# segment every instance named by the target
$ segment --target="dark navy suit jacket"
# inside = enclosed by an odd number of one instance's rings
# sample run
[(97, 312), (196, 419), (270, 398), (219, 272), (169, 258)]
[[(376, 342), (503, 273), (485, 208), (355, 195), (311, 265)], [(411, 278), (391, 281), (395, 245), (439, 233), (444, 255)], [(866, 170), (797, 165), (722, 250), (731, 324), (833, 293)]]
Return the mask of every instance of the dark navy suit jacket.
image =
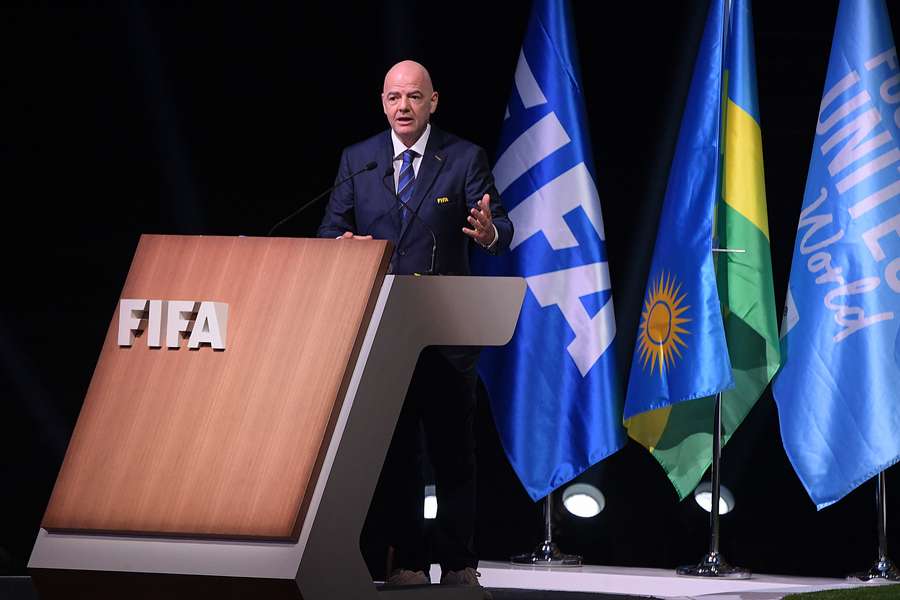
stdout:
[(434, 273), (448, 275), (469, 275), (469, 245), (479, 246), (462, 233), (469, 211), (486, 193), (490, 195), (493, 222), (497, 229), (498, 239), (490, 252), (495, 254), (507, 250), (513, 235), (513, 228), (497, 192), (484, 150), (469, 142), (440, 130), (432, 125), (425, 152), (420, 164), (409, 205), (418, 218), (410, 216), (401, 228), (400, 203), (396, 197), (392, 166), (393, 148), (389, 130), (347, 148), (343, 152), (336, 180), (340, 180), (361, 169), (369, 162), (377, 161), (377, 168), (363, 173), (336, 188), (331, 195), (318, 235), (322, 237), (337, 237), (347, 231), (391, 241), (395, 248), (391, 263), (393, 274), (427, 273), (431, 262), (433, 239), (422, 220), (432, 229), (437, 242)]

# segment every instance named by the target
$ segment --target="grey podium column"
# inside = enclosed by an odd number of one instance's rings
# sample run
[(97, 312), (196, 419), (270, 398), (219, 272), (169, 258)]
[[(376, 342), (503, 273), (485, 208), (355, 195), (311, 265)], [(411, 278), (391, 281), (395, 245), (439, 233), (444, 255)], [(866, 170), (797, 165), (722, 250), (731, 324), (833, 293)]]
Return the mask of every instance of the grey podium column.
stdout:
[[(343, 441), (337, 450), (297, 576), (298, 585), (304, 598), (352, 597), (356, 598), (373, 597), (371, 579), (359, 551), (359, 536), (418, 355), (428, 345), (503, 345), (513, 334), (524, 294), (525, 284), (522, 278), (412, 277), (393, 277), (388, 299), (383, 311), (352, 401), (353, 405), (343, 432)], [(418, 590), (422, 596), (438, 594), (443, 598), (480, 598), (480, 592), (475, 589), (432, 586)], [(351, 578), (360, 585), (351, 591), (349, 581), (343, 581), (341, 591), (333, 588), (335, 580)], [(409, 598), (412, 589), (393, 592)]]

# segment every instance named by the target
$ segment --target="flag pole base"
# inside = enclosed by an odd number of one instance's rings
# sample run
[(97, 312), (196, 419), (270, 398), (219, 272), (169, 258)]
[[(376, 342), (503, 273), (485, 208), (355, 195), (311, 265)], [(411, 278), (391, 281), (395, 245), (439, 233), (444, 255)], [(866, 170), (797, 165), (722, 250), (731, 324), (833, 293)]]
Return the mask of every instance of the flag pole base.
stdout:
[(718, 552), (710, 552), (704, 556), (699, 564), (679, 567), (675, 570), (678, 576), (695, 577), (718, 578), (725, 579), (749, 579), (751, 576), (751, 572), (743, 568), (730, 565)]
[(580, 567), (583, 563), (582, 557), (578, 555), (565, 554), (561, 552), (555, 543), (549, 540), (546, 540), (540, 544), (536, 550), (530, 553), (521, 554), (512, 556), (510, 560), (511, 564), (552, 567)]
[(847, 580), (871, 581), (900, 581), (900, 572), (894, 564), (889, 558), (885, 557), (876, 562), (871, 568), (866, 571), (849, 575)]

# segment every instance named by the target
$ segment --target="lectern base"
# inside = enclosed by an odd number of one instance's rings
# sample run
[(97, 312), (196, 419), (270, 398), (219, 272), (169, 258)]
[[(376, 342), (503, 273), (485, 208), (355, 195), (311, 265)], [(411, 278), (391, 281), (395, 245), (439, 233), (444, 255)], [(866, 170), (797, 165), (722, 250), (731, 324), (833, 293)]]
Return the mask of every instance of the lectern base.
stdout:
[[(70, 600), (74, 598), (90, 598), (94, 600), (191, 600), (244, 600), (249, 597), (258, 600), (303, 600), (295, 580), (218, 577), (210, 576), (130, 573), (118, 572), (59, 570), (52, 569), (31, 569), (32, 580), (41, 600)], [(469, 586), (428, 585), (424, 586), (382, 587), (378, 589), (378, 600), (413, 600), (417, 599), (452, 600), (480, 600), (484, 597), (481, 589)]]
[(206, 600), (239, 600), (247, 598), (258, 600), (302, 600), (297, 584), (294, 580), (219, 577), (188, 575), (153, 574), (92, 571), (79, 571), (47, 569), (32, 569), (31, 574), (34, 585), (42, 600), (70, 600), (74, 598), (88, 598), (99, 600), (119, 600), (126, 598), (133, 600)]

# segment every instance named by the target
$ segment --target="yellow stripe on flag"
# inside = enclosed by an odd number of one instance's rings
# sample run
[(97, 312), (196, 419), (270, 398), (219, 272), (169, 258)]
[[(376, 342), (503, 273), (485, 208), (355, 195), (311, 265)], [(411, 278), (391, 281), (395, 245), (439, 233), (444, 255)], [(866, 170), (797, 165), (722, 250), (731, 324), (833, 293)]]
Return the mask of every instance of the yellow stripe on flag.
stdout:
[(672, 408), (671, 406), (662, 408), (638, 414), (624, 421), (629, 436), (652, 452), (656, 447), (666, 428)]
[(724, 199), (726, 203), (756, 226), (768, 239), (769, 233), (766, 209), (762, 155), (761, 128), (749, 113), (729, 99), (727, 103), (726, 128), (726, 151), (724, 171), (725, 186)]

